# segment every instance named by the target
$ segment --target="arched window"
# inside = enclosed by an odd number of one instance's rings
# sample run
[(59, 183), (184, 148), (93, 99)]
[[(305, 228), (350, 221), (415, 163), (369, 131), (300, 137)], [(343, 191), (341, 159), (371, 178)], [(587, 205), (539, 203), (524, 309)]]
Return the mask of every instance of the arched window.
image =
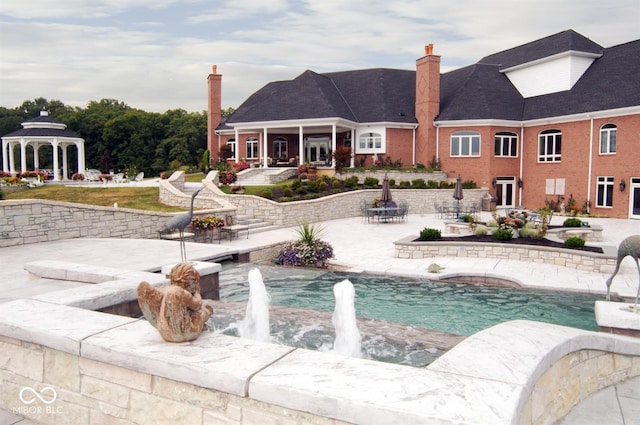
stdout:
[(274, 158), (284, 160), (288, 160), (288, 146), (287, 139), (283, 137), (276, 137), (273, 142), (274, 150)]
[(538, 162), (561, 162), (561, 142), (562, 136), (559, 130), (551, 129), (553, 130), (546, 130), (539, 133)]
[(516, 134), (509, 132), (499, 132), (495, 134), (494, 143), (494, 152), (496, 157), (518, 157), (518, 137)]
[(615, 154), (617, 150), (617, 127), (613, 124), (606, 124), (601, 127), (600, 132), (600, 154)]
[(480, 156), (480, 143), (481, 141), (479, 133), (474, 131), (461, 131), (451, 134), (451, 156)]
[(257, 159), (258, 157), (259, 148), (258, 139), (254, 137), (251, 137), (246, 140), (246, 151), (247, 159)]

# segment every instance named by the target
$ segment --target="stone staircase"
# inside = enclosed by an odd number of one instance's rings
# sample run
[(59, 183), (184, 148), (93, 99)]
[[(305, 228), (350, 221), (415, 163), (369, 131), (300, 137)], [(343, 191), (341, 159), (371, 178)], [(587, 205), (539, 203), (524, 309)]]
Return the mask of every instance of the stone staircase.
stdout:
[(249, 168), (237, 174), (238, 179), (235, 184), (244, 186), (267, 185), (273, 184), (282, 181), (286, 180), (298, 174), (296, 168), (282, 168)]
[[(237, 224), (249, 227), (248, 228), (249, 236), (259, 233), (277, 229), (281, 227), (272, 223), (263, 221), (259, 219), (252, 216), (244, 215), (238, 215), (236, 219)], [(238, 232), (238, 238), (247, 238), (247, 230), (243, 230)]]

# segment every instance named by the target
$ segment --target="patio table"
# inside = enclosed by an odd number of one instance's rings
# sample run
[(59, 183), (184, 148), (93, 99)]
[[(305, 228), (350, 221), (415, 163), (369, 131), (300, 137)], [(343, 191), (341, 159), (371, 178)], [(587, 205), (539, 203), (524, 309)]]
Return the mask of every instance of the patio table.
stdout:
[(385, 222), (389, 220), (393, 220), (394, 218), (398, 217), (401, 210), (401, 208), (397, 207), (386, 208), (382, 207), (376, 207), (372, 208), (368, 208), (367, 211), (369, 215), (375, 217), (380, 221)]

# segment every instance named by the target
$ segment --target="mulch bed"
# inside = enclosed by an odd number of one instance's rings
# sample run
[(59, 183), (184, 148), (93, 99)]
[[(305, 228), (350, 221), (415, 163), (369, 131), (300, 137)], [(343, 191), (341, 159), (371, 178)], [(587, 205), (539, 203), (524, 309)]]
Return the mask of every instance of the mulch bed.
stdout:
[[(512, 239), (508, 241), (500, 241), (496, 239), (491, 235), (468, 235), (470, 236), (450, 237), (443, 237), (438, 240), (432, 241), (433, 242), (445, 241), (462, 242), (485, 243), (489, 242), (494, 243), (500, 243), (516, 245), (526, 245), (543, 246), (553, 248), (561, 248), (568, 249), (564, 244), (543, 238), (526, 238), (520, 237)], [(599, 253), (603, 253), (603, 251), (600, 247), (586, 246), (579, 248), (570, 248), (575, 250)], [(418, 238), (416, 241), (420, 241)]]

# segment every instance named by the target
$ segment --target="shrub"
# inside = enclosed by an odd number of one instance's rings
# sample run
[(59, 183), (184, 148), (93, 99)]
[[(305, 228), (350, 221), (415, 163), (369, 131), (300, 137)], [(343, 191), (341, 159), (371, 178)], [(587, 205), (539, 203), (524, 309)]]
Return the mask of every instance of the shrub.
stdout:
[(483, 236), (488, 234), (488, 228), (484, 226), (480, 225), (481, 226), (477, 226), (475, 232), (473, 233), (477, 236)]
[(339, 189), (340, 187), (340, 181), (336, 179), (332, 179), (331, 184), (333, 189)]
[(519, 234), (521, 237), (528, 238), (537, 238), (539, 234), (537, 229), (535, 227), (526, 226), (526, 224), (524, 228), (520, 229)]
[(264, 189), (262, 192), (262, 197), (266, 198), (267, 199), (271, 199), (273, 198), (273, 194), (271, 189)]
[(582, 221), (578, 218), (567, 218), (563, 223), (563, 227), (581, 227), (582, 225)]
[(356, 188), (358, 185), (358, 176), (350, 176), (344, 180), (344, 184), (346, 188), (352, 189)]
[(436, 189), (439, 187), (439, 183), (436, 181), (432, 180), (428, 180), (427, 183), (427, 187), (430, 189)]
[(411, 182), (407, 181), (400, 181), (399, 186), (400, 188), (407, 189), (411, 187)]
[(414, 179), (412, 182), (412, 188), (419, 189), (426, 189), (427, 187), (426, 183), (425, 183), (424, 179), (418, 178), (420, 179)]
[(498, 225), (495, 219), (489, 219), (486, 223), (487, 227), (497, 227)]
[(395, 179), (389, 179), (389, 183), (390, 187), (395, 187), (396, 183)]
[(441, 239), (441, 232), (439, 229), (429, 228), (424, 228), (424, 229), (420, 231), (420, 240), (437, 240)]
[(365, 177), (363, 185), (367, 188), (375, 188), (379, 186), (379, 179), (372, 177)]
[(507, 241), (512, 239), (513, 237), (513, 233), (511, 229), (505, 228), (497, 228), (493, 233), (494, 238), (501, 241)]
[(291, 197), (293, 193), (292, 189), (290, 187), (286, 186), (285, 186), (282, 191), (283, 191), (283, 196), (287, 197)]
[(475, 221), (472, 215), (464, 214), (462, 216), (461, 214), (458, 220), (462, 222), (472, 223)]
[(324, 181), (320, 181), (317, 185), (318, 190), (322, 191), (326, 191), (328, 187), (328, 184)]
[(224, 171), (220, 171), (219, 174), (219, 179), (220, 183), (229, 185), (233, 183), (237, 180), (237, 176), (236, 173), (230, 170), (226, 170)]
[(567, 248), (580, 248), (584, 246), (585, 244), (585, 240), (581, 238), (576, 236), (572, 236), (572, 237), (567, 238), (564, 243)]

